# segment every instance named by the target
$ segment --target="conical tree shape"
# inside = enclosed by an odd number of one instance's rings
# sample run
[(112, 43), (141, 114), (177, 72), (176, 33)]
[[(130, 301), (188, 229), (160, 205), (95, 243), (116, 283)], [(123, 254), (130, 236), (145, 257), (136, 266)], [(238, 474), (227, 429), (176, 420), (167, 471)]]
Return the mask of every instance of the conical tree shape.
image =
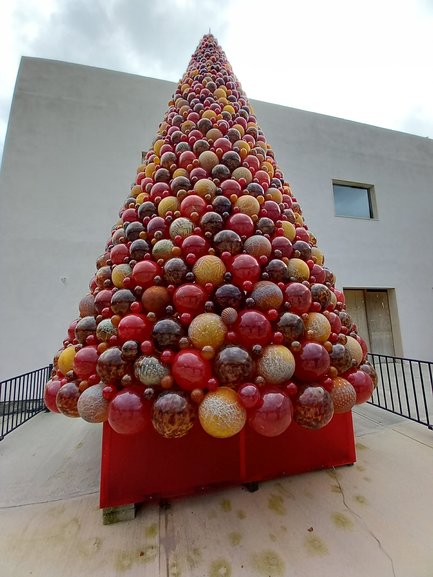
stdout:
[(107, 421), (117, 433), (134, 434), (152, 426), (166, 438), (182, 437), (194, 426), (201, 426), (210, 435), (222, 439), (236, 434), (247, 425), (269, 438), (283, 433), (294, 419), (301, 426), (315, 429), (325, 426), (335, 413), (349, 411), (355, 403), (365, 402), (372, 393), (376, 373), (366, 361), (366, 348), (345, 308), (343, 293), (336, 289), (334, 274), (324, 266), (324, 256), (303, 219), (302, 211), (274, 158), (272, 149), (259, 127), (251, 107), (224, 54), (212, 35), (204, 35), (169, 105), (168, 110), (122, 209), (90, 285), (90, 291), (79, 303), (80, 318), (70, 325), (63, 349), (56, 354), (52, 378), (46, 386), (46, 405), (52, 410), (93, 422)]

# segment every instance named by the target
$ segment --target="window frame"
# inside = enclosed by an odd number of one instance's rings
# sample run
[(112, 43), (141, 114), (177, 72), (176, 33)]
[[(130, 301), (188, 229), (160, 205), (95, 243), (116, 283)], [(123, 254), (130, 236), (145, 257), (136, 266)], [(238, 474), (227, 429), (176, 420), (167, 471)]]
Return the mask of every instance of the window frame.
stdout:
[[(377, 220), (377, 209), (375, 193), (375, 188), (373, 184), (362, 183), (358, 182), (333, 179), (332, 182), (332, 195), (334, 207), (334, 216), (340, 218), (349, 218), (368, 221), (373, 220)], [(337, 209), (335, 201), (335, 186), (365, 190), (367, 193), (368, 205), (370, 216), (359, 216), (347, 214), (348, 215), (341, 214), (337, 214)]]

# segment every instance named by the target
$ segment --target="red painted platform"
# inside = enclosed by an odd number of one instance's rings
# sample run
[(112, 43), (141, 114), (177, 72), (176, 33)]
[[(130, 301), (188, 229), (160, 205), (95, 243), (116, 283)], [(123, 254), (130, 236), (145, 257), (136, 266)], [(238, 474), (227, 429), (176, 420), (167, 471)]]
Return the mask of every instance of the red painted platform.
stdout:
[(197, 422), (187, 436), (177, 439), (165, 439), (151, 427), (142, 433), (134, 436), (123, 436), (114, 432), (108, 423), (104, 423), (102, 454), (100, 496), (100, 507), (104, 508), (161, 499), (168, 499), (218, 488), (297, 474), (309, 471), (351, 464), (356, 460), (351, 412), (335, 416), (327, 426), (319, 430), (306, 430), (293, 422), (285, 433), (275, 438), (267, 438), (259, 435), (247, 427), (239, 434), (229, 439), (215, 439), (206, 434)]

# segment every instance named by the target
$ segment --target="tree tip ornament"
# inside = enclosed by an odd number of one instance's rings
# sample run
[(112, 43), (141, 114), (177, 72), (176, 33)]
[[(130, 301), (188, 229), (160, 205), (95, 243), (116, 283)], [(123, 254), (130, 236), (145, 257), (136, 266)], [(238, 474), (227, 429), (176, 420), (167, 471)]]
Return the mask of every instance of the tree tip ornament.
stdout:
[(375, 372), (366, 360), (367, 348), (345, 308), (344, 294), (335, 287), (335, 275), (325, 266), (323, 253), (307, 226), (300, 207), (275, 160), (274, 153), (257, 122), (254, 112), (216, 39), (208, 33), (202, 39), (178, 85), (151, 146), (137, 172), (102, 255), (96, 260), (96, 272), (89, 285), (90, 291), (79, 303), (79, 317), (71, 323), (61, 349), (55, 356), (53, 373), (45, 388), (45, 402), (49, 410), (95, 423), (107, 421), (116, 433), (131, 436), (151, 427), (168, 440), (185, 436), (195, 426), (216, 438), (228, 438), (249, 427), (265, 437), (279, 436), (291, 425), (314, 429), (326, 426), (336, 413), (349, 412), (355, 403), (366, 402), (374, 390)]

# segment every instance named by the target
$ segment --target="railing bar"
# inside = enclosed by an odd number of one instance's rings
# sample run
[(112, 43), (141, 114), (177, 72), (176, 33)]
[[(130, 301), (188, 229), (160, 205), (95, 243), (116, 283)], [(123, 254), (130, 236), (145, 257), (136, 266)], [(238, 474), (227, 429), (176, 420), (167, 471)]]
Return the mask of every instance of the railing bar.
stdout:
[(396, 386), (400, 412), (402, 415), (402, 407), (400, 391), (399, 380), (397, 373), (396, 363), (394, 361), (393, 365), (394, 369), (394, 373)]
[(414, 376), (413, 374), (412, 361), (409, 361), (409, 365), (412, 381), (412, 389), (413, 387), (415, 406), (418, 420), (418, 422), (420, 418), (419, 411), (417, 396), (415, 386)]
[(421, 387), (424, 404), (425, 411), (427, 424), (428, 426), (430, 425), (428, 408), (427, 403), (425, 388), (424, 382), (421, 365), (421, 361), (418, 361), (418, 370), (420, 378), (421, 383)]
[(388, 404), (387, 402), (386, 391), (385, 389), (383, 375), (382, 364), (379, 359), (379, 368), (381, 376), (381, 383), (383, 391), (384, 403), (385, 408), (389, 409), (388, 408)]
[(401, 363), (403, 380), (404, 384), (404, 388), (406, 400), (407, 405), (408, 417), (411, 418), (411, 409), (410, 402), (406, 377), (405, 365), (403, 359), (400, 360)]
[(388, 359), (387, 357), (385, 362), (386, 366), (386, 370), (388, 379), (389, 391), (390, 392), (391, 404), (393, 411), (395, 410), (394, 400), (392, 388), (392, 384), (390, 376)]

